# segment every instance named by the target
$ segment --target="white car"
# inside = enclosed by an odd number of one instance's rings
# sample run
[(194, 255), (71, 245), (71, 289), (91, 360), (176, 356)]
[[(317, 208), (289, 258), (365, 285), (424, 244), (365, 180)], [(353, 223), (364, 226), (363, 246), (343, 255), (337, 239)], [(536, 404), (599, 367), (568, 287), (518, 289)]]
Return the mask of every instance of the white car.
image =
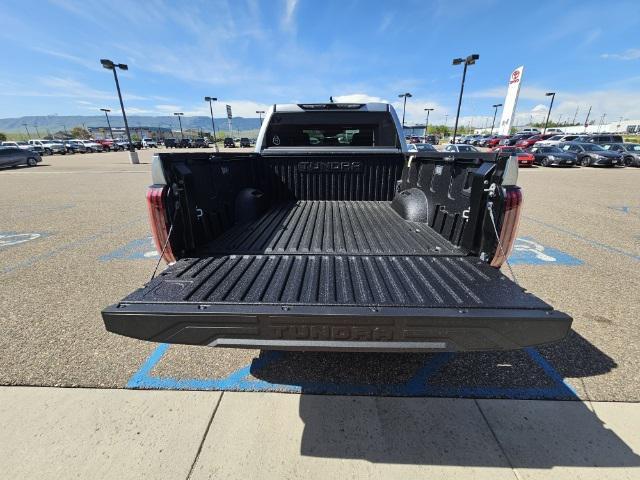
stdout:
[(541, 133), (539, 129), (535, 128), (523, 128), (517, 132), (516, 135), (521, 134), (539, 134)]
[(81, 143), (86, 146), (86, 151), (91, 153), (96, 152), (101, 152), (105, 149), (104, 148), (101, 144), (97, 143), (92, 140), (85, 140), (75, 139), (73, 140)]
[(28, 144), (26, 141), (3, 141), (1, 145), (10, 147), (19, 148), (23, 150), (30, 150), (34, 147), (33, 146)]
[(563, 130), (559, 128), (553, 127), (551, 128), (547, 128), (546, 131), (549, 134), (564, 134)]
[(541, 140), (535, 143), (536, 146), (557, 146), (562, 143), (574, 141), (579, 135), (574, 135), (558, 134), (560, 135), (555, 135), (545, 140)]
[(36, 139), (32, 139), (27, 142), (31, 145), (42, 148), (43, 154), (50, 155), (56, 153), (66, 154), (66, 149), (63, 143), (47, 140)]
[(157, 143), (154, 139), (150, 138), (144, 138), (143, 137), (142, 142), (143, 147), (148, 148), (155, 148), (157, 147)]
[(461, 153), (464, 152), (479, 152), (479, 150), (475, 147), (471, 145), (463, 144), (449, 144), (444, 147), (444, 151), (449, 152)]

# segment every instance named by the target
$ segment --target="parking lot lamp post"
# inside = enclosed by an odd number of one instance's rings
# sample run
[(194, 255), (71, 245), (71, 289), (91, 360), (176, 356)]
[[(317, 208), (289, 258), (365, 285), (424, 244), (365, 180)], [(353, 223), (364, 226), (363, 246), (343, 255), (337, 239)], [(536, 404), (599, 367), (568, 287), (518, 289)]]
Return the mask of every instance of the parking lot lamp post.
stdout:
[(130, 163), (135, 164), (139, 164), (138, 156), (132, 141), (127, 119), (117, 74), (117, 69), (120, 69), (124, 71), (128, 70), (128, 65), (124, 64), (119, 64), (107, 59), (100, 59), (103, 68), (113, 71), (114, 78), (122, 113), (129, 146), (129, 155)]
[(209, 103), (210, 109), (211, 118), (213, 134), (214, 143), (214, 147), (216, 152), (219, 152), (219, 149), (217, 143), (215, 126), (213, 113), (212, 108), (212, 102), (217, 101), (216, 97), (205, 96), (203, 99)]
[(491, 134), (492, 136), (494, 128), (495, 124), (495, 120), (497, 115), (497, 109), (503, 105), (504, 104), (495, 104), (491, 106), (494, 108), (494, 113), (491, 129), (490, 135)]
[(112, 128), (110, 124), (110, 121), (108, 116), (108, 112), (112, 111), (109, 109), (103, 108), (99, 109), (104, 112), (106, 117), (107, 122), (110, 133), (111, 139), (114, 140), (114, 138)]
[(585, 119), (584, 128), (586, 133), (588, 127), (590, 114), (592, 107), (593, 106), (589, 106), (589, 109), (587, 115)]
[(265, 111), (259, 110), (255, 112), (259, 115), (260, 122), (260, 126), (262, 126), (262, 120), (263, 122), (262, 115), (266, 114), (265, 113)]
[(25, 123), (22, 125), (24, 126), (27, 133), (28, 139), (29, 140), (31, 140), (30, 133), (28, 129), (28, 125)]
[(184, 139), (183, 129), (182, 127), (181, 120), (181, 116), (182, 116), (185, 114), (181, 112), (176, 112), (172, 114), (178, 117), (181, 134), (181, 139)]
[(34, 124), (34, 127), (36, 131), (37, 138), (40, 138), (39, 129), (38, 131), (37, 124)]
[(460, 112), (461, 104), (466, 76), (467, 68), (469, 65), (473, 65), (479, 58), (479, 54), (473, 54), (468, 56), (464, 59), (460, 58), (453, 59), (452, 65), (464, 64), (463, 74), (462, 78), (460, 91), (457, 109), (456, 118), (454, 126), (454, 131), (452, 141), (455, 144), (457, 133)]
[(549, 96), (551, 96), (551, 100), (547, 115), (545, 122), (545, 125), (543, 131), (543, 135), (546, 134), (546, 131), (548, 123), (552, 109), (555, 97), (556, 92), (548, 92), (544, 95)]
[[(406, 106), (407, 98), (411, 98), (412, 94), (407, 92), (399, 95), (399, 98), (404, 98), (403, 107), (402, 126), (404, 130), (405, 122), (405, 118)], [(404, 131), (403, 134), (404, 136)]]
[(434, 108), (426, 108), (423, 110), (427, 112), (427, 115), (425, 125), (425, 131), (424, 135), (425, 137), (425, 141), (426, 143), (426, 138), (428, 134), (428, 130), (429, 116), (430, 112), (434, 110)]

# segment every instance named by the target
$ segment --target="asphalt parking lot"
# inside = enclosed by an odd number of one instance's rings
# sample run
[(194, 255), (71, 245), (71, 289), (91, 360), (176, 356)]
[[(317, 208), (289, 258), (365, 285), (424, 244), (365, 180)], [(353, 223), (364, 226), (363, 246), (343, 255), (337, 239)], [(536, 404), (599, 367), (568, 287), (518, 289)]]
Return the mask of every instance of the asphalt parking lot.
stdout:
[(0, 345), (0, 384), (27, 385), (328, 393), (343, 394), (493, 398), (544, 398), (625, 401), (640, 401), (640, 188), (640, 169), (626, 168), (532, 168), (520, 171), (520, 182), (525, 194), (525, 209), (512, 262), (518, 281), (534, 294), (574, 317), (574, 331), (564, 342), (548, 347), (513, 352), (470, 354), (346, 354), (265, 352), (151, 344), (106, 333), (99, 312), (148, 280), (158, 259), (149, 236), (144, 195), (150, 180), (151, 149), (140, 152), (141, 165), (129, 165), (126, 152), (45, 157), (39, 167), (0, 170), (3, 214), (0, 218), (0, 307), (2, 311)]

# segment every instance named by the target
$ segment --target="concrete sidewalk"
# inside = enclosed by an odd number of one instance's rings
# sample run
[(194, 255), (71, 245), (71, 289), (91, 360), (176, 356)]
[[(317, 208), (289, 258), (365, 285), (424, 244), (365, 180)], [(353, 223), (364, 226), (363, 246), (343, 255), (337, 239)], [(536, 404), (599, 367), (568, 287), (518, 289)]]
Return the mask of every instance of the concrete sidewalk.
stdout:
[(310, 479), (353, 478), (425, 478), (524, 479), (529, 478), (640, 479), (640, 404), (539, 401), (323, 396), (268, 393), (196, 392), (66, 389), (34, 387), (1, 387), (0, 392), (0, 474), (3, 478), (38, 479), (100, 478), (207, 479), (301, 478)]

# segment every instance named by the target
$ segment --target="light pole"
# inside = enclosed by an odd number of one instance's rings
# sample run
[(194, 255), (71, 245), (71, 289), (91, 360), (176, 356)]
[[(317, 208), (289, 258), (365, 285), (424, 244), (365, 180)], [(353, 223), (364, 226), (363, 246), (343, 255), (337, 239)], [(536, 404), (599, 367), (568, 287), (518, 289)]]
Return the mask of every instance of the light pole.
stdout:
[(259, 110), (255, 112), (259, 115), (260, 122), (260, 126), (262, 126), (262, 115), (266, 114), (265, 113), (265, 111)]
[(108, 112), (112, 111), (109, 109), (103, 108), (99, 109), (104, 112), (106, 117), (107, 122), (110, 133), (111, 139), (114, 140), (114, 138), (112, 128), (110, 124), (110, 121), (108, 116)]
[(456, 138), (459, 119), (461, 104), (466, 76), (467, 68), (469, 65), (473, 65), (479, 58), (479, 54), (472, 54), (463, 59), (464, 58), (457, 58), (452, 60), (452, 65), (458, 65), (463, 63), (464, 65), (463, 73), (458, 103), (452, 143), (456, 144), (455, 143)]
[(132, 164), (139, 164), (138, 156), (132, 141), (122, 97), (117, 73), (117, 69), (120, 69), (124, 71), (128, 70), (128, 65), (124, 64), (118, 64), (108, 59), (101, 59), (100, 62), (105, 69), (112, 70), (114, 77), (122, 113), (129, 146), (129, 159)]
[(216, 152), (219, 152), (219, 149), (217, 143), (215, 127), (214, 118), (212, 108), (212, 102), (217, 101), (216, 97), (205, 96), (204, 99), (205, 101), (209, 102), (211, 118), (212, 126), (214, 141), (214, 147)]
[(182, 116), (185, 114), (181, 112), (176, 112), (172, 114), (178, 117), (179, 121), (180, 128), (181, 134), (181, 139), (183, 140), (184, 138), (182, 126), (181, 121), (181, 116)]
[(428, 132), (429, 115), (431, 111), (434, 111), (434, 108), (426, 108), (423, 110), (427, 112), (427, 114), (425, 126), (425, 135), (424, 133), (425, 139), (425, 143)]
[(497, 109), (502, 106), (504, 105), (502, 104), (495, 104), (491, 106), (494, 108), (494, 114), (492, 123), (491, 130), (490, 134), (492, 135), (495, 124), (495, 120), (497, 115)]
[(28, 129), (28, 125), (25, 123), (23, 123), (23, 127), (24, 126), (27, 133), (28, 139), (28, 140), (32, 140), (31, 139), (30, 133)]
[[(411, 98), (412, 96), (412, 94), (407, 92), (399, 95), (399, 98), (404, 98), (403, 109), (402, 126), (404, 130), (405, 122), (405, 118), (406, 106), (407, 98)], [(404, 131), (403, 134), (404, 136)]]
[(554, 101), (556, 92), (548, 92), (544, 95), (549, 96), (551, 96), (551, 100), (550, 105), (545, 122), (545, 125), (543, 131), (543, 135), (547, 133), (546, 132), (547, 127)]
[(37, 124), (34, 124), (34, 126), (36, 130), (37, 138), (40, 138), (39, 129), (38, 131)]
[(587, 115), (585, 119), (584, 127), (586, 133), (589, 123), (588, 123), (589, 121), (590, 114), (592, 107), (593, 106), (589, 106), (589, 109)]

